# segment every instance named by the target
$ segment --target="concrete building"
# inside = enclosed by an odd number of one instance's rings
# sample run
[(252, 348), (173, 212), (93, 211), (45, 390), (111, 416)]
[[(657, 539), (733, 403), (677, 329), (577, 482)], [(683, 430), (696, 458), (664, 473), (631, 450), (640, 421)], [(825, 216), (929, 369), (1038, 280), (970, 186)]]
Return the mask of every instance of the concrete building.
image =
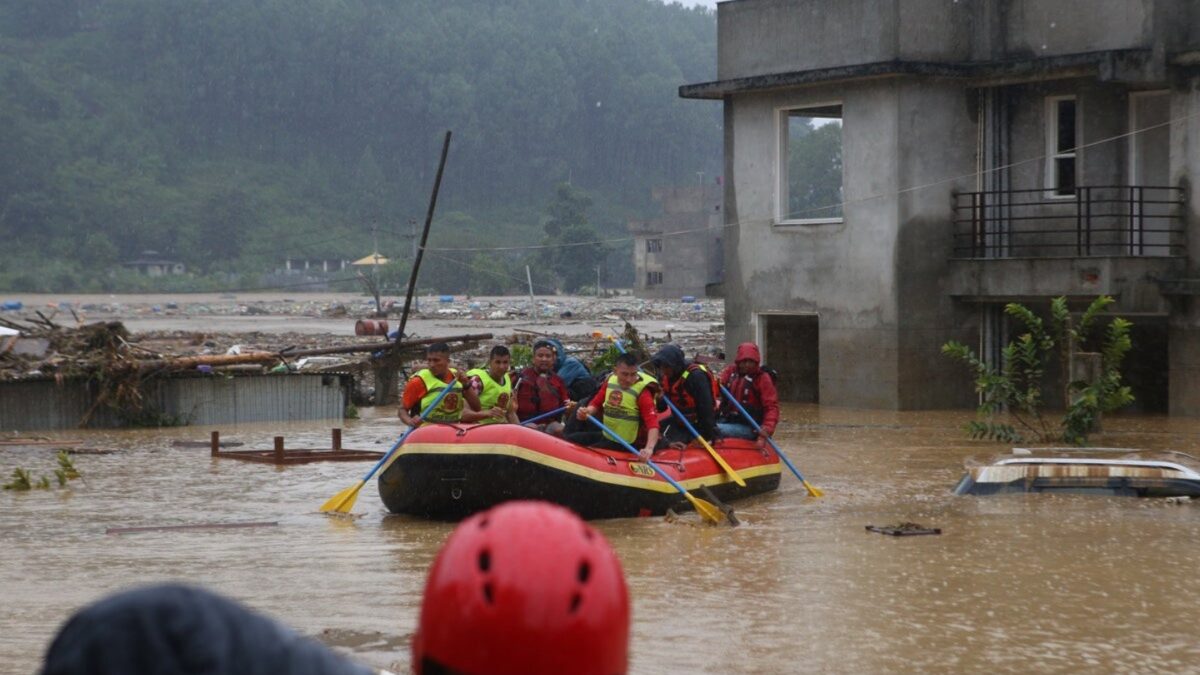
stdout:
[(661, 206), (662, 216), (649, 221), (630, 221), (627, 226), (634, 238), (634, 295), (645, 298), (676, 298), (686, 296), (706, 296), (706, 287), (720, 283), (723, 271), (722, 258), (723, 217), (722, 212), (723, 187), (716, 181), (706, 185), (654, 188), (652, 197)]
[(181, 275), (185, 273), (185, 265), (181, 262), (161, 258), (156, 251), (143, 251), (141, 258), (121, 263), (123, 267), (134, 270), (140, 274), (152, 277), (156, 277), (172, 275)]
[[(1083, 304), (1100, 293), (1117, 297), (1116, 311), (1137, 325), (1127, 375), (1143, 408), (1200, 415), (1200, 332), (1200, 270), (1188, 242), (1199, 242), (1200, 208), (1188, 187), (1200, 177), (1200, 4), (1190, 0), (736, 0), (718, 4), (718, 80), (681, 86), (680, 96), (724, 102), (726, 224), (724, 282), (728, 346), (757, 339), (781, 375), (785, 397), (834, 405), (895, 409), (954, 407), (975, 403), (962, 368), (938, 353), (946, 339), (962, 340), (993, 359), (1007, 336), (1002, 304), (1016, 300), (1043, 306), (1059, 294)], [(805, 139), (827, 128), (837, 147), (835, 185), (797, 163)]]

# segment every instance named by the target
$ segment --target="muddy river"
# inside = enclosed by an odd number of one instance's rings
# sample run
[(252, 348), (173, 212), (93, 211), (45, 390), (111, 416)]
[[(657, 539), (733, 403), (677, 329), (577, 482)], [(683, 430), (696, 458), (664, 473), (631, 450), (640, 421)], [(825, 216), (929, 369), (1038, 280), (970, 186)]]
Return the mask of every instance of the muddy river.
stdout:
[[(634, 604), (632, 673), (818, 672), (1179, 672), (1200, 668), (1200, 633), (1195, 626), (1200, 599), (1200, 505), (1079, 496), (956, 497), (950, 494), (966, 456), (1003, 450), (1001, 446), (964, 440), (960, 428), (968, 413), (888, 413), (791, 405), (779, 434), (801, 471), (827, 495), (814, 500), (788, 475), (779, 492), (735, 504), (744, 526), (734, 529), (668, 524), (659, 519), (599, 521), (623, 561)], [(0, 673), (32, 673), (57, 627), (73, 610), (112, 591), (157, 580), (187, 580), (233, 596), (372, 665), (405, 671), (426, 568), (451, 526), (386, 515), (372, 484), (362, 491), (351, 523), (315, 513), (325, 498), (361, 477), (370, 464), (313, 464), (282, 468), (210, 458), (207, 450), (172, 447), (173, 439), (204, 440), (208, 429), (181, 429), (63, 434), (117, 453), (76, 457), (85, 479), (68, 490), (0, 493)], [(1200, 421), (1140, 417), (1110, 420), (1100, 445), (1197, 451)], [(279, 432), (295, 447), (326, 445), (328, 424), (225, 428), (225, 437), (266, 449)], [(397, 433), (390, 411), (382, 410), (346, 424), (345, 446), (385, 450)], [(6, 478), (16, 465), (47, 474), (54, 468), (53, 450), (0, 448), (0, 469)], [(278, 521), (274, 527), (105, 534), (105, 528), (244, 521)], [(864, 525), (912, 521), (944, 529), (942, 536), (894, 538), (864, 532)]]

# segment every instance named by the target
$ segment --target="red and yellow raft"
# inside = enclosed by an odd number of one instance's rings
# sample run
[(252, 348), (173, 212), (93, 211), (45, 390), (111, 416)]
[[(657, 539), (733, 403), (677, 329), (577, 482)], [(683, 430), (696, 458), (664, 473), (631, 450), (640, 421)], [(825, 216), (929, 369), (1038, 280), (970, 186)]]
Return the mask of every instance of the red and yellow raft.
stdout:
[[(686, 499), (647, 464), (628, 451), (612, 451), (583, 447), (526, 427), (505, 424), (477, 426), (434, 423), (412, 431), (395, 460), (379, 475), (378, 486), (382, 500), (390, 512), (443, 520), (457, 520), (505, 501), (520, 499), (540, 499), (566, 506), (587, 519), (663, 515), (669, 508), (678, 511), (692, 508)], [(706, 485), (721, 501), (731, 501), (777, 489), (781, 478), (781, 462), (773, 450), (759, 448), (755, 442), (736, 439), (722, 439), (713, 446), (747, 484), (739, 487), (701, 446), (693, 444), (682, 450), (667, 449), (657, 452), (652, 461), (690, 491)]]

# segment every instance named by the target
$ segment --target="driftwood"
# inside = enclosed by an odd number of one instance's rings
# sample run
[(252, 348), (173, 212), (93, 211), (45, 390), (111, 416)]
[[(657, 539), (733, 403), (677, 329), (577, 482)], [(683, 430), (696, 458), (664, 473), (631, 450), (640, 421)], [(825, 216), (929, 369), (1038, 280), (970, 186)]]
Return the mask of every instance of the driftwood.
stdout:
[[(395, 348), (397, 343), (389, 342), (362, 344), (302, 350), (284, 350), (279, 354), (288, 358), (296, 358), (321, 355), (379, 351)], [(440, 342), (471, 342), (490, 339), (494, 337), (492, 333), (482, 333), (404, 341), (398, 344), (398, 348), (402, 350), (411, 347), (424, 346)]]

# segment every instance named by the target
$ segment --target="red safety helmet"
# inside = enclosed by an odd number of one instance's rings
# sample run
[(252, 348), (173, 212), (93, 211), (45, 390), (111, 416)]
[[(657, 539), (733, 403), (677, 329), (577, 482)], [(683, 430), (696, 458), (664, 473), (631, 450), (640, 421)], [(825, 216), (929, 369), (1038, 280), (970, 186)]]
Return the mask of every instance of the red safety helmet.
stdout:
[(583, 675), (620, 675), (627, 671), (630, 609), (623, 573), (617, 556), (603, 536), (566, 508), (542, 502), (512, 501), (468, 518), (454, 530), (431, 567), (425, 590), (419, 625), (413, 644), (414, 673), (451, 672), (473, 675), (533, 675), (568, 672)]

